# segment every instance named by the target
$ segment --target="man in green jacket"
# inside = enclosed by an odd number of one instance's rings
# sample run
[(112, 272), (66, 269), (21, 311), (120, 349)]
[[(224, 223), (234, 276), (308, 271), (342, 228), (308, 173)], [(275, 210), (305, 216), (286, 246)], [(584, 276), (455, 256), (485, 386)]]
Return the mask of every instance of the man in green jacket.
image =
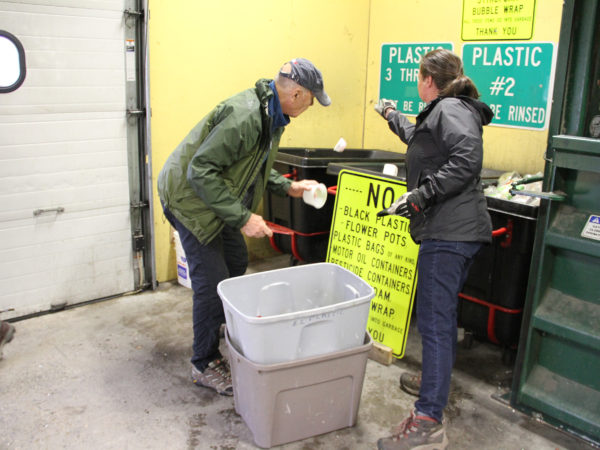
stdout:
[(258, 206), (266, 189), (283, 196), (301, 197), (303, 192), (318, 182), (314, 180), (291, 181), (272, 169), (282, 134), (291, 117), (297, 117), (312, 105), (315, 97), (324, 107), (332, 103), (324, 90), (321, 72), (307, 59), (297, 58), (283, 65), (274, 80), (259, 79), (254, 86), (220, 103), (195, 126), (168, 158), (158, 177), (158, 191), (165, 216), (178, 232), (187, 260), (193, 292), (193, 324), (194, 336), (192, 364), (192, 379), (195, 384), (211, 388), (223, 395), (233, 395), (229, 367), (219, 351), (219, 329), (224, 320), (222, 304), (216, 290), (217, 284), (226, 278), (245, 274), (248, 262), (248, 254), (243, 234), (253, 239), (273, 235), (261, 216), (254, 212)]

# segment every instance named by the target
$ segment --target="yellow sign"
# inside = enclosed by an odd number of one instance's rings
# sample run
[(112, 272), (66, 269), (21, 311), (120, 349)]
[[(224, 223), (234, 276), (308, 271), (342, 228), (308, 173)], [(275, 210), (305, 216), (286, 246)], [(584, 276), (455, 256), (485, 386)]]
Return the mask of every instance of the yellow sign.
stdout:
[(483, 41), (492, 40), (528, 40), (532, 38), (535, 8), (535, 0), (463, 0), (462, 40), (468, 41), (473, 40)]
[(416, 266), (418, 254), (418, 245), (414, 243), (409, 233), (409, 220), (396, 216), (377, 217), (377, 212), (390, 206), (394, 200), (406, 192), (406, 184), (395, 180), (346, 170), (342, 170), (339, 175), (329, 243), (326, 261), (341, 265), (359, 276), (373, 287), (377, 293), (371, 302), (367, 328), (373, 339), (392, 349), (395, 358), (402, 358), (404, 354), (417, 278)]

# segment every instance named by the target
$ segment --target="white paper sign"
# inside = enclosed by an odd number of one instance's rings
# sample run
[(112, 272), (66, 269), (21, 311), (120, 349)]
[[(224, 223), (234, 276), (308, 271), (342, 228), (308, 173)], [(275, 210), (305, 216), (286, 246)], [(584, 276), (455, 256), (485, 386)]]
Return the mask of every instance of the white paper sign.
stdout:
[(136, 72), (135, 49), (135, 40), (125, 40), (126, 58), (126, 81), (136, 81)]
[(596, 240), (600, 240), (600, 216), (596, 215), (590, 215), (586, 224), (580, 236)]

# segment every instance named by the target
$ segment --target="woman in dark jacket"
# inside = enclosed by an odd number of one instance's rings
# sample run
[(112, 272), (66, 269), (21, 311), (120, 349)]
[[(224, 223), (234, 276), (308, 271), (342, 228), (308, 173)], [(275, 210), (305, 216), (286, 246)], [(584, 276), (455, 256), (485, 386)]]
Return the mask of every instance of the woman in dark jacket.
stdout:
[(484, 244), (491, 242), (491, 222), (480, 182), (483, 154), (482, 127), (491, 121), (493, 114), (490, 108), (478, 100), (479, 94), (472, 80), (463, 74), (462, 60), (449, 50), (437, 49), (425, 55), (420, 63), (418, 82), (419, 95), (426, 105), (413, 124), (395, 108), (395, 102), (381, 99), (375, 108), (388, 122), (390, 129), (408, 145), (406, 156), (407, 174), (407, 192), (387, 211), (410, 218), (410, 234), (420, 246), (418, 264), (417, 322), (422, 339), (422, 379), (403, 374), (401, 381), (415, 383), (420, 395), (410, 416), (397, 428), (392, 436), (378, 441), (378, 449), (408, 449), (435, 444), (435, 448), (445, 448), (448, 442), (442, 421), (444, 408), (448, 401), (451, 373), (455, 358), (457, 334), (457, 309), (458, 295), (463, 285), (474, 257)]

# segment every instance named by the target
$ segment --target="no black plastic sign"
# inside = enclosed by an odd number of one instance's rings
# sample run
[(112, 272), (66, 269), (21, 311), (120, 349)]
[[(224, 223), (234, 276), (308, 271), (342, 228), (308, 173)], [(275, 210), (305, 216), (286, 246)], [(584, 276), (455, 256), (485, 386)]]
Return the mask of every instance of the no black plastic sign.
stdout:
[(409, 232), (409, 220), (398, 216), (377, 217), (377, 212), (390, 206), (393, 201), (406, 192), (406, 184), (400, 181), (351, 171), (344, 170), (340, 172), (327, 255), (327, 261), (344, 267), (359, 276), (373, 287), (376, 293), (371, 302), (367, 328), (374, 340), (392, 349), (395, 358), (403, 358), (417, 279), (416, 267), (419, 246), (413, 242)]

